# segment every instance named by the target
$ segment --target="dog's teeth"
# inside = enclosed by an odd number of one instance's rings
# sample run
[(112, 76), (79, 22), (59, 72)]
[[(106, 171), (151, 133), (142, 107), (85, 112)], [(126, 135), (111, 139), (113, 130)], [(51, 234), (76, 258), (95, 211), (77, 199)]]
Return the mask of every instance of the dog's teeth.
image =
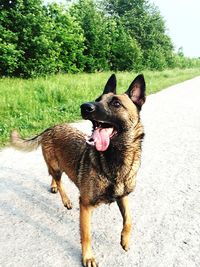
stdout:
[(90, 138), (86, 138), (86, 143), (92, 146), (96, 145), (95, 144), (95, 141), (94, 140)]
[(94, 142), (92, 141), (87, 140), (86, 143), (92, 146), (94, 146)]

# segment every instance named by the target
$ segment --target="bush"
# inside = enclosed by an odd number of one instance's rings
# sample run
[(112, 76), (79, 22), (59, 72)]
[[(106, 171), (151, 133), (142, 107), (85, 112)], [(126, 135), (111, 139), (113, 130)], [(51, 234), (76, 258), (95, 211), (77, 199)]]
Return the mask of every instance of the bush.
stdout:
[(0, 57), (1, 63), (1, 75), (10, 75), (26, 77), (26, 78), (61, 72), (75, 72), (83, 70), (83, 56), (84, 40), (81, 28), (61, 5), (54, 4), (46, 6), (43, 6), (41, 0), (29, 1), (18, 0), (7, 5), (1, 5), (1, 10), (3, 14), (2, 25), (2, 29), (0, 38), (1, 42), (0, 46), (0, 50), (3, 56)]
[(126, 70), (133, 70), (137, 71), (138, 70), (142, 67), (141, 64), (142, 53), (135, 39), (132, 38), (126, 31), (123, 25), (119, 22), (115, 22), (117, 21), (111, 20), (110, 25), (110, 56), (109, 54), (110, 68), (113, 70), (125, 71)]
[(159, 10), (147, 0), (128, 0), (124, 1), (102, 0), (97, 1), (91, 0), (82, 0), (72, 1), (72, 5), (68, 8), (63, 5), (54, 3), (52, 4), (44, 5), (42, 0), (17, 0), (13, 1), (1, 0), (0, 5), (0, 76), (18, 76), (27, 78), (57, 73), (74, 73), (83, 71), (90, 72), (109, 70), (131, 71), (132, 70), (138, 71), (142, 69), (160, 70), (177, 67), (183, 68), (190, 67), (200, 67), (199, 59), (192, 59), (184, 57), (182, 49), (176, 55), (174, 52), (172, 42), (166, 32), (164, 20), (160, 14)]
[(85, 65), (84, 70), (87, 72), (92, 72), (104, 70), (108, 70), (110, 68), (108, 59), (110, 51), (110, 38), (109, 33), (107, 30), (108, 25), (108, 21), (102, 12), (98, 11), (96, 6), (93, 0), (80, 0), (70, 8), (70, 12), (72, 16), (74, 16), (76, 20), (83, 30), (85, 40), (84, 44), (85, 48), (83, 54), (84, 52), (84, 61)]

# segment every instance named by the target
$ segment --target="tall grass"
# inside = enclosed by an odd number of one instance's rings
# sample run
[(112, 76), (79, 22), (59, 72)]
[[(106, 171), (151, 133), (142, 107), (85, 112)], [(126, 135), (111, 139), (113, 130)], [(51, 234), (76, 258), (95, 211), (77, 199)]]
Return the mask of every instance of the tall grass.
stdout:
[[(10, 133), (12, 129), (19, 129), (23, 136), (28, 136), (33, 135), (52, 125), (64, 122), (71, 122), (80, 119), (80, 110), (79, 106), (84, 102), (93, 100), (100, 95), (105, 84), (111, 73), (109, 72), (102, 72), (104, 73), (88, 74), (74, 74), (56, 75), (44, 78), (40, 78), (27, 80), (20, 79), (4, 78), (0, 80), (0, 92), (1, 96), (0, 101), (0, 146), (4, 145), (8, 142)], [(160, 72), (156, 72), (144, 71), (144, 73), (147, 85), (147, 94), (151, 94), (156, 92), (171, 85), (191, 78), (200, 75), (200, 69), (189, 69), (181, 70), (177, 69), (175, 70), (168, 70)], [(119, 93), (124, 92), (136, 75), (136, 73), (126, 72), (119, 72), (117, 74)]]

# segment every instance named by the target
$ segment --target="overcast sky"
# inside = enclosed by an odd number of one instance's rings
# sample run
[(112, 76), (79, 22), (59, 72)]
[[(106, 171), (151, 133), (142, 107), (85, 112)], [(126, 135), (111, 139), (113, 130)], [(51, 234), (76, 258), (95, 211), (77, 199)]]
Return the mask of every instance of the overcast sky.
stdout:
[[(183, 51), (185, 56), (194, 57), (200, 57), (200, 0), (148, 0), (152, 3), (159, 7), (159, 9), (166, 22), (167, 30), (168, 28), (168, 33), (172, 40), (175, 47), (175, 51), (177, 51), (179, 47), (183, 47)], [(65, 0), (57, 0), (57, 2), (65, 2)], [(45, 0), (45, 2), (52, 2), (52, 0)]]
[(191, 57), (200, 57), (200, 0), (149, 0), (154, 3), (158, 6), (160, 11), (166, 22), (166, 25), (168, 29), (168, 33), (172, 40), (175, 46), (177, 52), (178, 47), (183, 47), (183, 51), (185, 55)]

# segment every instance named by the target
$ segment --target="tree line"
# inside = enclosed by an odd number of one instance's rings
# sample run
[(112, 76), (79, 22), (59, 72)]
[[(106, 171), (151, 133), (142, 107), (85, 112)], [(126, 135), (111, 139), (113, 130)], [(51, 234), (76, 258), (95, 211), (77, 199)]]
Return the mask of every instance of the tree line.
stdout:
[(13, 76), (26, 78), (58, 73), (94, 72), (107, 70), (120, 71), (131, 70), (138, 71), (143, 69), (158, 70), (162, 70), (166, 68), (185, 67), (200, 65), (199, 60), (186, 58), (182, 52), (178, 53), (174, 52), (172, 41), (166, 32), (165, 22), (158, 9), (147, 0), (78, 0), (64, 5), (55, 3), (44, 4), (43, 0), (0, 0), (0, 76)]

